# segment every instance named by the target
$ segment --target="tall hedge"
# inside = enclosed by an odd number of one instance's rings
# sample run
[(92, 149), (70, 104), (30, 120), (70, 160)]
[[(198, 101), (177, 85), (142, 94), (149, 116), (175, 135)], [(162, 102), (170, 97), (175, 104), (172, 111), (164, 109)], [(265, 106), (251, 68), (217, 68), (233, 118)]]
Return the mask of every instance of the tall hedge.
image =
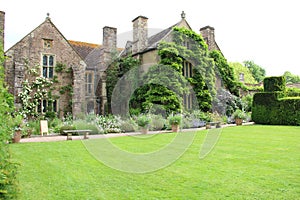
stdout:
[(266, 92), (281, 91), (285, 91), (286, 87), (286, 81), (284, 76), (281, 76), (277, 77), (266, 77), (264, 80), (264, 91)]
[(253, 96), (252, 119), (257, 124), (284, 125), (300, 125), (300, 93), (293, 92), (293, 98), (291, 93), (287, 93), (285, 89), (285, 79), (281, 77), (269, 77), (264, 80), (264, 86), (265, 92), (257, 93)]

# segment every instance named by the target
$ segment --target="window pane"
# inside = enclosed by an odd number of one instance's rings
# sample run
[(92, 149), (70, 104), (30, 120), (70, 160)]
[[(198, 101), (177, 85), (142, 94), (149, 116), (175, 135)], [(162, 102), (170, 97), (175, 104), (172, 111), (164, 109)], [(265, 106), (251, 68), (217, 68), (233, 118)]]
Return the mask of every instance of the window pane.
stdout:
[(44, 55), (43, 58), (43, 66), (47, 66), (48, 64), (48, 59), (46, 55)]
[(57, 101), (55, 99), (53, 102), (53, 111), (56, 112), (57, 112)]
[(49, 67), (49, 77), (47, 78), (53, 78), (53, 67)]
[(47, 74), (48, 68), (47, 67), (43, 67), (43, 77), (48, 78), (47, 76), (48, 72)]
[(88, 83), (92, 83), (92, 74), (88, 74)]
[(50, 56), (49, 59), (49, 66), (53, 66), (54, 61), (54, 57), (52, 56)]
[(45, 100), (43, 100), (43, 105), (42, 112), (45, 113), (47, 108), (47, 101)]
[(42, 101), (38, 100), (37, 112), (40, 113), (41, 113), (41, 102)]

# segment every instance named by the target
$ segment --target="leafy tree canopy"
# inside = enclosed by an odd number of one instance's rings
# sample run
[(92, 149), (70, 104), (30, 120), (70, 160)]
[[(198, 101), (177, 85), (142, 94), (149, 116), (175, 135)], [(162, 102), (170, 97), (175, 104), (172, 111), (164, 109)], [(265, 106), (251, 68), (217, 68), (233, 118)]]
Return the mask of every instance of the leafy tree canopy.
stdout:
[(286, 83), (288, 84), (295, 83), (300, 83), (300, 76), (292, 74), (291, 72), (287, 71), (286, 72), (285, 71), (283, 75), (286, 79)]
[(252, 61), (245, 61), (243, 62), (245, 66), (249, 69), (252, 74), (252, 75), (257, 82), (262, 82), (265, 77), (266, 73), (265, 69), (260, 66), (256, 64)]

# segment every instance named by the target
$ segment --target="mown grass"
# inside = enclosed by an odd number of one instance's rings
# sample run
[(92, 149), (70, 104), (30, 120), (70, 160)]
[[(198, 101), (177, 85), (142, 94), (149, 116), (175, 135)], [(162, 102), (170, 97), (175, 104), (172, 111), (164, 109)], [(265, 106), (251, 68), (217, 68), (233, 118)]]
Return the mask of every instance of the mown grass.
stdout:
[[(81, 141), (69, 141), (45, 143), (31, 143), (11, 144), (11, 148), (14, 160), (20, 163), (18, 176), (20, 191), (19, 199), (159, 199), (300, 199), (300, 127), (280, 126), (245, 126), (224, 128), (217, 144), (211, 153), (203, 159), (199, 159), (199, 152), (207, 131), (198, 131), (192, 144), (181, 157), (169, 166), (151, 173), (138, 174), (122, 172), (106, 166), (94, 158), (86, 149)], [(151, 152), (163, 147), (173, 140), (176, 134), (163, 134), (150, 137), (146, 136), (136, 137), (128, 137), (110, 138), (113, 144), (129, 152), (140, 153)]]

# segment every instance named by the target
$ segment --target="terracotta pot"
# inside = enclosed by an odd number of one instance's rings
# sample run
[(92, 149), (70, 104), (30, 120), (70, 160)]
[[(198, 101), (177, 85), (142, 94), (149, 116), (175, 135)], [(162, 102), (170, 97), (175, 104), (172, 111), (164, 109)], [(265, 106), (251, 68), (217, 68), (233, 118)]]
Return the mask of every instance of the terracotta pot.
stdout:
[(16, 130), (18, 131), (15, 131), (13, 139), (13, 143), (19, 143), (21, 139), (22, 134), (21, 130)]
[(148, 128), (146, 128), (142, 127), (140, 130), (141, 133), (143, 134), (147, 134), (148, 132)]
[(237, 126), (242, 125), (243, 119), (237, 118), (236, 117), (235, 122)]
[(172, 126), (172, 132), (179, 132), (179, 125), (175, 124), (170, 125)]

